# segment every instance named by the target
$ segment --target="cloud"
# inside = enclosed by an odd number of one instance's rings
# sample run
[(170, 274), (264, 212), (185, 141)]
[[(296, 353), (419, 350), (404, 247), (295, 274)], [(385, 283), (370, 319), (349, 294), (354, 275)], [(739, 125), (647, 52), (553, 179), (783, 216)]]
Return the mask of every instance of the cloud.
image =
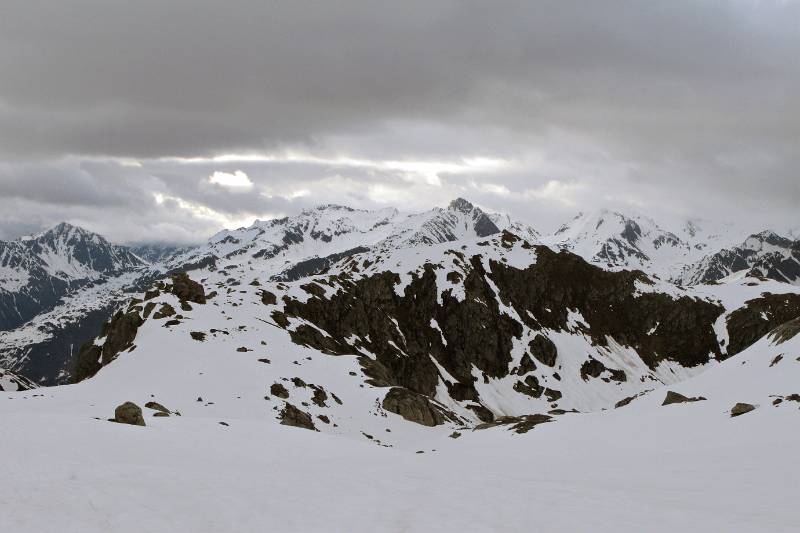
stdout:
[[(606, 205), (674, 215), (793, 220), (800, 200), (800, 112), (795, 99), (800, 90), (799, 2), (736, 0), (645, 2), (636, 0), (495, 2), (463, 1), (381, 3), (353, 1), (321, 4), (194, 0), (120, 2), (77, 0), (69, 2), (6, 2), (0, 9), (0, 72), (8, 73), (0, 83), (0, 234), (8, 235), (60, 218), (79, 219), (119, 239), (145, 239), (157, 235), (187, 242), (226, 224), (336, 200), (363, 208), (392, 204), (408, 210), (444, 205), (457, 194), (547, 228), (576, 210)], [(206, 219), (190, 209), (170, 210), (154, 201), (156, 193), (218, 214)]]
[(209, 177), (209, 181), (210, 183), (233, 189), (246, 190), (253, 188), (253, 183), (249, 178), (246, 173), (240, 170), (237, 170), (232, 173), (220, 171), (213, 172)]

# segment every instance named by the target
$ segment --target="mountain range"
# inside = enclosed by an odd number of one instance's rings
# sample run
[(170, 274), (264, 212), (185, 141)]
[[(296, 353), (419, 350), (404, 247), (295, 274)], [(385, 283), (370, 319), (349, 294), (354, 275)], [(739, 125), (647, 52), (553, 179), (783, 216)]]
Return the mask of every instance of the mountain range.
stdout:
[[(178, 510), (145, 516), (146, 526), (259, 530), (265, 518), (290, 530), (403, 530), (407, 521), (430, 530), (496, 530), (499, 524), (518, 531), (535, 523), (547, 530), (586, 530), (588, 517), (629, 530), (649, 530), (655, 515), (669, 527), (686, 523), (729, 530), (791, 530), (795, 495), (781, 476), (791, 475), (800, 436), (795, 430), (800, 403), (800, 286), (796, 277), (797, 241), (765, 231), (746, 236), (693, 222), (671, 231), (646, 217), (604, 210), (580, 215), (551, 235), (458, 199), (446, 207), (409, 215), (393, 209), (371, 211), (328, 205), (214, 235), (205, 244), (185, 249), (115, 246), (96, 235), (64, 224), (37, 236), (2, 244), (22, 259), (7, 260), (3, 289), (10, 299), (57, 278), (65, 283), (61, 292), (0, 333), (0, 411), (5, 427), (0, 454), (22, 460), (21, 475), (0, 487), (0, 498), (12, 498), (10, 490), (33, 490), (37, 506), (78, 489), (92, 494), (91, 503), (75, 502), (75, 512), (90, 530), (103, 530), (135, 500), (135, 508), (156, 509), (191, 495), (193, 513)], [(362, 511), (358, 521), (340, 511), (354, 499)], [(666, 494), (681, 520), (662, 509)], [(748, 501), (736, 514), (727, 514), (732, 501)], [(476, 511), (450, 505), (454, 497)], [(536, 517), (517, 511), (535, 506)], [(113, 516), (96, 509), (119, 508)]]
[(533, 228), (502, 214), (486, 213), (462, 198), (445, 207), (410, 215), (391, 208), (369, 211), (334, 205), (319, 206), (292, 217), (256, 222), (248, 228), (221, 231), (199, 246), (179, 248), (155, 245), (123, 246), (111, 244), (101, 236), (65, 223), (34, 236), (0, 244), (0, 367), (23, 373), (43, 385), (70, 382), (80, 347), (124, 301), (156, 279), (171, 273), (193, 269), (212, 268), (229, 261), (250, 265), (273, 281), (294, 281), (323, 272), (344, 259), (359, 254), (387, 255), (400, 248), (421, 253), (436, 244), (474, 240), (508, 231), (530, 243), (571, 252), (606, 270), (636, 269), (679, 286), (696, 286), (718, 282), (728, 277), (754, 277), (794, 284), (800, 283), (800, 242), (765, 231), (743, 238), (729, 226), (708, 229), (696, 221), (688, 221), (673, 233), (647, 217), (604, 210), (580, 214), (551, 235), (542, 235)]

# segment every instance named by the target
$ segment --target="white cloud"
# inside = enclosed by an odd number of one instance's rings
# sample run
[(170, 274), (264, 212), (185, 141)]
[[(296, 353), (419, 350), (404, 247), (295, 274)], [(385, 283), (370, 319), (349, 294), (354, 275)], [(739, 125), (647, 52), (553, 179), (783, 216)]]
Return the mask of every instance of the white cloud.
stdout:
[(524, 197), (542, 200), (551, 200), (556, 201), (568, 206), (572, 206), (576, 204), (576, 196), (584, 187), (579, 183), (568, 183), (557, 180), (549, 180), (543, 186), (536, 188), (532, 188), (525, 191)]
[(253, 187), (253, 183), (247, 175), (246, 173), (240, 170), (237, 170), (232, 173), (216, 171), (208, 177), (210, 183), (233, 189), (249, 189)]

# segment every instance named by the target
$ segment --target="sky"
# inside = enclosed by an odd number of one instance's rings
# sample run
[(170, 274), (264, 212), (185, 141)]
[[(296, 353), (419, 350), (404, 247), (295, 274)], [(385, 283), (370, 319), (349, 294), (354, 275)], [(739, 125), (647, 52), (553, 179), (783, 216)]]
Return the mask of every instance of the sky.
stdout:
[(689, 217), (747, 223), (754, 227), (800, 227), (800, 2), (795, 0), (529, 1), (286, 2), (177, 0), (73, 0), (69, 1), (3, 0), (0, 10), (0, 239), (11, 239), (67, 220), (120, 242), (194, 243), (218, 231), (332, 202), (359, 208), (396, 207), (403, 211), (421, 211), (463, 197), (488, 210), (507, 213), (547, 233), (579, 212), (604, 207), (673, 220)]

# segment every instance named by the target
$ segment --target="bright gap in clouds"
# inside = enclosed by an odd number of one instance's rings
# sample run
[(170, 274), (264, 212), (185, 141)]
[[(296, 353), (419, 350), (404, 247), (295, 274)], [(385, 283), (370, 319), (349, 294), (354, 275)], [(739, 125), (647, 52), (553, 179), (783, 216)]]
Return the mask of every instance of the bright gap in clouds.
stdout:
[(253, 183), (247, 175), (246, 173), (240, 170), (237, 170), (231, 173), (220, 171), (216, 171), (209, 176), (209, 182), (213, 184), (236, 189), (248, 189), (252, 187)]

